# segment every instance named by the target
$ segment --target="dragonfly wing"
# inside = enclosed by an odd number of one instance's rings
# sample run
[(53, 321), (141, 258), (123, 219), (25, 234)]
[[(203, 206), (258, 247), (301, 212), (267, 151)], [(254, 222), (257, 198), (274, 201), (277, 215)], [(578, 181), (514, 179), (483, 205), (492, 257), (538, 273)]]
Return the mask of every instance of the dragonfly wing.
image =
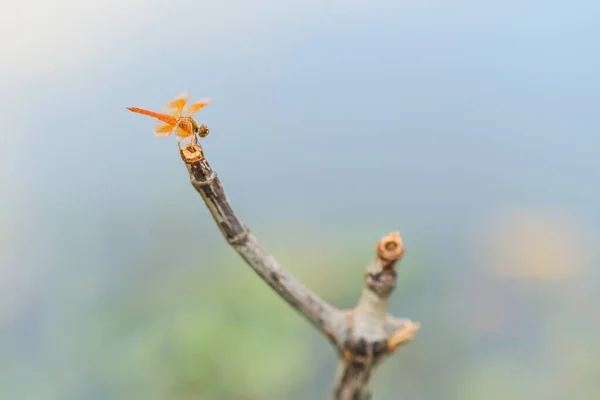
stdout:
[(173, 125), (159, 121), (157, 121), (154, 126), (153, 130), (156, 136), (170, 136), (175, 128)]
[(213, 101), (213, 98), (205, 98), (190, 104), (188, 106), (185, 112), (185, 116), (191, 116), (198, 112), (199, 111), (207, 105)]
[(187, 92), (181, 94), (177, 96), (170, 102), (164, 106), (162, 111), (170, 115), (177, 116), (181, 116), (184, 108), (189, 98), (190, 94)]

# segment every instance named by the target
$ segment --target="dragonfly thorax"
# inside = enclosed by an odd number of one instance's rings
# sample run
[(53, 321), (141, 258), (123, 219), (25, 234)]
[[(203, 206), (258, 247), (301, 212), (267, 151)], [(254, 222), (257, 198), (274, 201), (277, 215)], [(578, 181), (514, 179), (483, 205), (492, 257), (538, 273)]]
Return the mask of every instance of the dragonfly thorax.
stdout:
[(191, 125), (191, 127), (194, 133), (197, 133), (199, 128), (198, 124), (196, 122), (193, 118), (189, 118), (189, 121)]
[(188, 117), (184, 117), (179, 120), (179, 121), (177, 125), (182, 130), (188, 135), (191, 136), (195, 134), (196, 130), (196, 124), (194, 120)]

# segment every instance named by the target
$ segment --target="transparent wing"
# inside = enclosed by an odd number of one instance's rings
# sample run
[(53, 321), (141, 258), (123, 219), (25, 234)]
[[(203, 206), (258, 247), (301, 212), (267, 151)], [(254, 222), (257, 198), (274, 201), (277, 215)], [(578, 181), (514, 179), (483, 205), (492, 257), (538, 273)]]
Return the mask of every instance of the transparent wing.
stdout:
[(199, 111), (207, 105), (213, 101), (213, 98), (207, 98), (199, 100), (193, 103), (190, 103), (187, 108), (184, 115), (187, 116), (191, 116), (198, 112)]
[(157, 121), (154, 126), (153, 130), (156, 136), (170, 136), (172, 133), (175, 127), (173, 125), (165, 123), (161, 121)]
[(170, 115), (177, 116), (181, 116), (183, 112), (184, 107), (187, 102), (189, 98), (190, 94), (186, 92), (176, 96), (173, 100), (163, 107), (162, 111)]

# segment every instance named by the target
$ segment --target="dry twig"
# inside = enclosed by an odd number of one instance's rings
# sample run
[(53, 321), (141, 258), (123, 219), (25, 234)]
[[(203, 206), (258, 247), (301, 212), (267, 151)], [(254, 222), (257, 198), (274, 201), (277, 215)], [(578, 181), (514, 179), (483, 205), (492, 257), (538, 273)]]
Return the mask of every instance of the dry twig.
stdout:
[(190, 144), (180, 149), (181, 156), (187, 167), (192, 185), (202, 197), (226, 240), (261, 278), (286, 301), (314, 325), (333, 345), (339, 356), (338, 372), (330, 400), (363, 400), (371, 398), (370, 380), (377, 365), (403, 344), (411, 340), (421, 325), (409, 320), (395, 318), (388, 313), (388, 299), (396, 284), (396, 264), (405, 252), (399, 233), (394, 232), (381, 239), (376, 246), (376, 258), (367, 268), (365, 276), (366, 285), (356, 307), (352, 310), (342, 311), (332, 306), (307, 289), (279, 264), (277, 260), (269, 253), (236, 215), (215, 172), (209, 165), (199, 144)]

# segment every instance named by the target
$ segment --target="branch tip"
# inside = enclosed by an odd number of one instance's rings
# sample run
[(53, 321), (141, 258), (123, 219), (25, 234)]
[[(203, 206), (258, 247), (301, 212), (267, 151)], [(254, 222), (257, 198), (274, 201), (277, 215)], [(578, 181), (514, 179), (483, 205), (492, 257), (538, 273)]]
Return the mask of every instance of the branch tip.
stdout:
[(384, 268), (390, 268), (401, 258), (404, 253), (404, 248), (402, 240), (398, 231), (389, 234), (381, 239), (378, 243), (376, 247), (377, 252), (377, 256), (381, 262)]
[(191, 164), (205, 158), (202, 148), (199, 144), (188, 144), (182, 148), (180, 146), (180, 154), (184, 162), (188, 164)]

